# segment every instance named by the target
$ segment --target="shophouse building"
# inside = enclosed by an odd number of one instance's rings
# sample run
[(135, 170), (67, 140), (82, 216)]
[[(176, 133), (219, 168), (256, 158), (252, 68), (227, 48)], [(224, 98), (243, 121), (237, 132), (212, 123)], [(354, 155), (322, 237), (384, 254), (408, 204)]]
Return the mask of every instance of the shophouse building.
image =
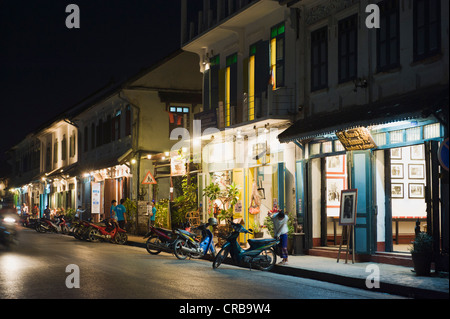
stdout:
[[(197, 54), (200, 60), (199, 68), (203, 75), (203, 111), (195, 115), (192, 145), (194, 160), (200, 163), (202, 171), (199, 175), (199, 193), (203, 218), (207, 218), (213, 213), (215, 205), (221, 206), (221, 202), (212, 203), (202, 196), (202, 189), (212, 181), (224, 188), (234, 182), (239, 189), (239, 201), (234, 207), (234, 217), (244, 222), (246, 227), (254, 228), (255, 224), (262, 225), (269, 210), (280, 208), (295, 214), (294, 189), (296, 147), (293, 143), (288, 145), (279, 143), (276, 136), (291, 124), (298, 109), (295, 61), (296, 57), (297, 13), (278, 1), (259, 1), (206, 1), (200, 2), (182, 1), (181, 41), (183, 50)], [(248, 209), (256, 204), (259, 208), (259, 213), (251, 214)]]
[[(143, 181), (148, 172), (154, 173), (153, 162), (162, 154), (171, 150), (172, 145), (176, 143), (178, 136), (170, 140), (171, 129), (178, 127), (188, 128), (195, 108), (201, 104), (201, 78), (197, 67), (199, 59), (196, 55), (179, 50), (112, 88), (84, 107), (70, 119), (79, 127), (79, 148), (80, 156), (78, 172), (82, 187), (83, 207), (88, 209), (93, 218), (110, 217), (111, 200), (129, 199), (139, 207), (139, 201), (149, 202), (153, 199), (168, 198), (170, 189), (169, 179), (158, 179), (156, 186), (142, 185)], [(135, 227), (145, 227), (146, 221), (142, 216), (140, 222), (138, 216)]]
[(302, 110), (297, 121), (278, 136), (281, 143), (294, 142), (303, 150), (301, 159), (296, 162), (296, 194), (297, 212), (306, 235), (306, 247), (312, 253), (314, 248), (338, 245), (341, 237), (339, 219), (341, 190), (357, 189), (356, 223), (354, 227), (356, 253), (369, 258), (379, 252), (392, 252), (407, 251), (408, 245), (414, 237), (416, 222), (420, 221), (420, 229), (434, 234), (435, 260), (442, 266), (446, 257), (448, 266), (448, 173), (439, 162), (439, 148), (443, 140), (448, 137), (448, 1), (393, 1), (375, 1), (380, 10), (380, 28), (370, 28), (366, 23), (366, 7), (374, 1), (302, 1), (293, 5), (299, 14), (299, 35), (297, 42), (298, 81)]

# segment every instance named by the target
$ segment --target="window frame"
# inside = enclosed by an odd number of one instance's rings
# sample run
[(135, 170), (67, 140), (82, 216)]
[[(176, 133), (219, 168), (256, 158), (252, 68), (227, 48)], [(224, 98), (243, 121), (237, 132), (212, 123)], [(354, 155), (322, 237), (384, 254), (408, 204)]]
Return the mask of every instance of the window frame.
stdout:
[[(377, 4), (380, 6), (380, 28), (377, 29), (377, 72), (381, 72), (390, 70), (400, 66), (400, 21), (399, 17), (400, 11), (398, 0), (384, 0)], [(381, 62), (382, 45), (385, 44), (385, 62), (382, 66)], [(393, 33), (391, 19), (392, 15), (395, 15), (396, 25), (396, 29)], [(394, 41), (395, 48), (396, 52), (394, 61), (392, 61), (392, 54), (391, 56), (392, 45)], [(384, 40), (380, 39), (384, 31), (385, 38)]]
[[(314, 91), (326, 88), (328, 87), (328, 26), (325, 26), (313, 31), (312, 31), (310, 35), (311, 39), (311, 49), (310, 53), (311, 55), (310, 59), (311, 63), (310, 67), (311, 77), (311, 92)], [(318, 85), (314, 85), (315, 81), (314, 74), (315, 69), (318, 69)], [(317, 61), (315, 61), (314, 49), (318, 44), (318, 54)], [(321, 74), (321, 68), (325, 66), (325, 75), (323, 80)], [(321, 45), (325, 45), (324, 57), (321, 52)], [(317, 39), (324, 33), (324, 39)]]
[[(354, 14), (349, 16), (338, 21), (338, 83), (343, 83), (355, 80), (358, 74), (358, 14)], [(343, 38), (344, 36), (349, 40), (352, 31), (356, 32), (355, 33), (355, 41), (353, 48), (350, 45), (350, 41), (346, 41), (345, 52), (341, 52), (343, 44)], [(355, 69), (354, 74), (350, 75), (350, 62), (354, 62)], [(346, 63), (345, 74), (344, 76), (343, 71), (342, 59), (345, 59)], [(350, 27), (345, 25), (347, 22), (352, 24)], [(354, 58), (350, 57), (354, 54)]]

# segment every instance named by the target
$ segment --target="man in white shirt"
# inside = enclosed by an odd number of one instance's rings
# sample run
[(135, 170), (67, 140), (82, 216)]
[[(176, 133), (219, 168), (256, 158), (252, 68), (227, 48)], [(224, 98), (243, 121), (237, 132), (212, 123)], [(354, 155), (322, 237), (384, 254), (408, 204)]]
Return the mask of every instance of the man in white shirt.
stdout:
[(279, 264), (283, 265), (287, 264), (288, 260), (288, 252), (287, 248), (288, 240), (288, 216), (281, 210), (277, 213), (273, 214), (269, 213), (270, 218), (271, 217), (274, 224), (274, 238), (280, 238), (280, 242), (279, 246), (280, 250), (280, 255), (282, 260)]

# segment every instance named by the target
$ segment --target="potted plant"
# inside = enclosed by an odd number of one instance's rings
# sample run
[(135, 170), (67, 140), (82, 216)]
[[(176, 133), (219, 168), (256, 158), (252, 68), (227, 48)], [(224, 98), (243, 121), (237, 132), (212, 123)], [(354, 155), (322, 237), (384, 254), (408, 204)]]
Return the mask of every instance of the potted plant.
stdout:
[(251, 227), (253, 231), (254, 237), (255, 238), (262, 238), (264, 234), (261, 226), (259, 222), (256, 221), (252, 223)]
[(430, 235), (425, 232), (419, 232), (416, 236), (414, 241), (412, 242), (412, 246), (410, 249), (411, 254), (414, 265), (414, 270), (417, 276), (428, 276), (430, 273), (432, 258), (432, 253), (433, 239)]

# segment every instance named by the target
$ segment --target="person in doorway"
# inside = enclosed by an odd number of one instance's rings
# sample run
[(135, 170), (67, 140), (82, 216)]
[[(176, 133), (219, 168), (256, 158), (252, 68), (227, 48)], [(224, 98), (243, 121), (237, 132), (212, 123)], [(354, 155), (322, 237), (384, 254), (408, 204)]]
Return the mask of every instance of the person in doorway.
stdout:
[(124, 199), (120, 199), (120, 204), (115, 207), (115, 211), (119, 225), (120, 228), (125, 229), (125, 224), (127, 223), (126, 214), (126, 209), (124, 205), (122, 204), (126, 201)]
[(110, 213), (110, 217), (116, 221), (118, 221), (117, 218), (116, 212), (117, 202), (116, 200), (112, 200), (111, 203)]
[(288, 216), (281, 210), (274, 214), (269, 213), (270, 218), (271, 217), (274, 224), (274, 237), (280, 239), (279, 247), (280, 255), (282, 261), (278, 264), (285, 265), (288, 263), (288, 252), (287, 248), (288, 240)]

